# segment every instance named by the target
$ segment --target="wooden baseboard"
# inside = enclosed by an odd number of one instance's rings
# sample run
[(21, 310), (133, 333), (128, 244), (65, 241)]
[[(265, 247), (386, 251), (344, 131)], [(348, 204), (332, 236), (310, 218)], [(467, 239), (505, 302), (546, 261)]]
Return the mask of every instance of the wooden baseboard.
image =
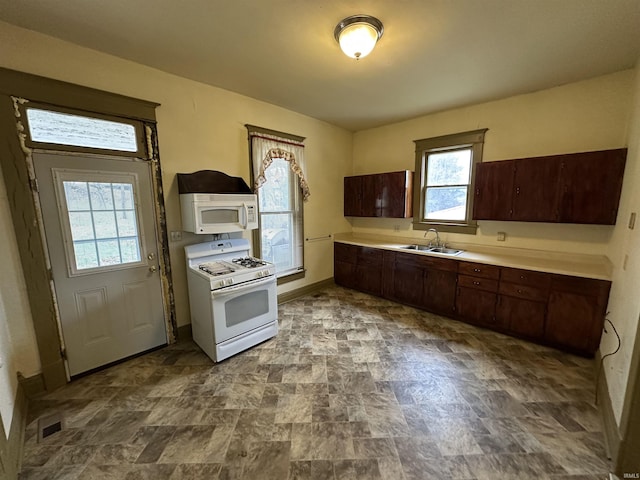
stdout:
[(304, 286), (300, 288), (278, 295), (278, 304), (282, 304), (312, 293), (316, 292), (330, 286), (335, 285), (334, 278), (330, 278), (308, 285)]
[(28, 400), (46, 391), (44, 379), (41, 373), (34, 375), (30, 377), (25, 377), (18, 373), (18, 380), (23, 389), (24, 393)]
[[(619, 453), (622, 439), (614, 414), (606, 378), (603, 367), (596, 386), (598, 402), (598, 407), (603, 424), (605, 443), (607, 453), (613, 464), (617, 463)], [(595, 355), (596, 369), (601, 365), (601, 352), (598, 350)]]
[[(26, 428), (28, 402), (22, 384), (18, 383), (13, 413), (8, 438), (5, 439), (4, 428), (0, 429), (1, 438), (0, 439), (0, 464), (0, 474), (3, 474), (2, 478), (9, 480), (17, 480), (21, 467), (21, 462), (24, 443), (24, 436)], [(4, 467), (4, 472), (1, 471)]]

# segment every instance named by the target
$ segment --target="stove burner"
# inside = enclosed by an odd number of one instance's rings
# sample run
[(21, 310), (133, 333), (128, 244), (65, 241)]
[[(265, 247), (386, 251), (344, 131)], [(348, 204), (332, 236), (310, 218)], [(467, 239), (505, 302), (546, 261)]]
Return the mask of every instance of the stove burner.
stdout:
[(232, 260), (233, 263), (242, 266), (246, 268), (254, 268), (266, 265), (268, 264), (268, 262), (252, 257), (245, 257), (243, 258), (237, 258)]
[(208, 263), (199, 264), (198, 268), (203, 271), (213, 276), (217, 276), (224, 275), (235, 272), (235, 268), (227, 262), (208, 262)]

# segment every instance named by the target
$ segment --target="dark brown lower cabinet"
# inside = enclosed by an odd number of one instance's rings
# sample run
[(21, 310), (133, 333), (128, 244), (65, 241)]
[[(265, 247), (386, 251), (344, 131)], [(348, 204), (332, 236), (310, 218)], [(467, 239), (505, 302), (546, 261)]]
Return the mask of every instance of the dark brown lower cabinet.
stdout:
[(456, 309), (458, 317), (472, 324), (483, 326), (493, 326), (498, 327), (495, 313), (497, 296), (496, 293), (471, 288), (459, 287), (457, 292)]
[(437, 313), (450, 316), (466, 322), (590, 356), (594, 354), (599, 345), (611, 282), (607, 281), (509, 268), (430, 256), (335, 243), (334, 277), (337, 284)]
[(611, 283), (607, 281), (566, 276), (552, 275), (551, 289), (547, 306), (547, 314), (544, 337), (545, 341), (554, 345), (565, 347), (578, 352), (593, 355), (599, 346)]
[(334, 243), (334, 280), (339, 285), (355, 289), (378, 296), (382, 296), (382, 251), (374, 248), (362, 247), (346, 244)]
[(456, 299), (456, 295), (457, 275), (455, 271), (449, 271), (443, 270), (431, 269), (426, 272), (423, 290), (423, 306), (427, 309), (436, 313), (452, 315), (455, 311)]
[(542, 338), (544, 332), (546, 304), (530, 300), (501, 295), (499, 295), (496, 310), (496, 316), (499, 323), (505, 326), (507, 330), (516, 334), (532, 339), (537, 339)]
[(453, 314), (455, 310), (456, 274), (457, 265), (454, 260), (442, 259), (407, 253), (389, 253), (385, 258), (384, 292), (385, 297), (402, 303), (438, 313)]
[(391, 293), (391, 298), (399, 302), (414, 306), (422, 306), (424, 282), (424, 270), (422, 267), (400, 262), (395, 262), (390, 288), (385, 289)]

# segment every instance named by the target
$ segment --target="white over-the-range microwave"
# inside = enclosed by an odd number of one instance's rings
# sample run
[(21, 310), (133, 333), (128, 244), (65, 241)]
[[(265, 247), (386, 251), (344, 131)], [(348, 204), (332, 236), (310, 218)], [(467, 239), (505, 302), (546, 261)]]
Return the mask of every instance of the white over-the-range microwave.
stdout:
[(258, 228), (258, 215), (257, 196), (253, 194), (219, 194), (197, 193), (180, 194), (183, 231), (192, 232), (198, 234), (216, 234), (249, 230)]

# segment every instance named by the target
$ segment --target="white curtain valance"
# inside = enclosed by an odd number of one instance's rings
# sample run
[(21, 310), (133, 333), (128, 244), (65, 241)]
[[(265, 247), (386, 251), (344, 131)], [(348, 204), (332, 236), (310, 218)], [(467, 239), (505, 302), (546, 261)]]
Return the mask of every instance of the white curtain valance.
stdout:
[(305, 164), (304, 159), (304, 144), (275, 136), (262, 133), (251, 132), (252, 157), (254, 176), (254, 190), (257, 194), (258, 189), (266, 182), (265, 172), (272, 163), (274, 159), (283, 159), (288, 162), (291, 170), (298, 177), (302, 193), (303, 201), (307, 201), (310, 195), (309, 188), (307, 181)]

